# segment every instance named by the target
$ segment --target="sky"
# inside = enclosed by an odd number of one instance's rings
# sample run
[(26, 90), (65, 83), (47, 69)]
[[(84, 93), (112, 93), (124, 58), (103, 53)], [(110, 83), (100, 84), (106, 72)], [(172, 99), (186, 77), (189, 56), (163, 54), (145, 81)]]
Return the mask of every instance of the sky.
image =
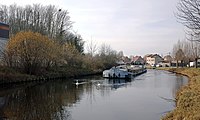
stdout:
[(39, 3), (43, 5), (47, 5), (51, 4), (61, 8), (69, 11), (70, 20), (74, 22), (73, 26), (73, 30), (77, 32), (81, 35), (83, 39), (86, 42), (85, 47), (92, 39), (93, 43), (94, 43), (100, 46), (103, 43), (110, 45), (112, 49), (119, 51), (123, 51), (124, 54), (128, 56), (133, 55), (143, 55), (152, 53), (156, 53), (162, 55), (166, 55), (172, 51), (173, 46), (177, 41), (185, 38), (184, 29), (183, 25), (177, 22), (174, 14), (177, 12), (176, 7), (179, 0), (18, 0), (20, 1), (12, 0), (7, 0), (2, 3), (5, 5), (10, 5), (14, 3), (18, 5), (24, 5), (28, 4)]

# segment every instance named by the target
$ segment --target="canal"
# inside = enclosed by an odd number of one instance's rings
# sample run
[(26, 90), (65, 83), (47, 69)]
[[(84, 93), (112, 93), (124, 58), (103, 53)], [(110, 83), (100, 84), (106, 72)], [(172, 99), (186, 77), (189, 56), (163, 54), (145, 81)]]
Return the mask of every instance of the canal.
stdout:
[[(105, 79), (100, 76), (96, 76), (78, 79), (72, 80), (65, 80), (51, 81), (44, 83), (32, 83), (24, 85), (8, 86), (1, 86), (0, 91), (0, 119), (19, 120), (158, 120), (167, 112), (173, 110), (175, 105), (172, 99), (174, 99), (176, 91), (183, 85), (187, 84), (187, 77), (182, 76), (171, 73), (166, 71), (152, 70), (148, 70), (147, 73), (138, 76), (131, 80), (111, 80)], [(76, 85), (77, 80), (80, 84)]]

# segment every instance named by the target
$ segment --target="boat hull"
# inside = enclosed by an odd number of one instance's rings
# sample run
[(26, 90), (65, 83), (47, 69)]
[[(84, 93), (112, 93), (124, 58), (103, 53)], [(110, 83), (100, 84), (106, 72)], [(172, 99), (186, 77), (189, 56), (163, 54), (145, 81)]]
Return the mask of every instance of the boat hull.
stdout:
[(112, 70), (107, 70), (103, 71), (103, 77), (106, 78), (114, 78), (127, 79), (131, 78), (132, 74), (131, 72), (126, 71), (118, 69), (110, 69)]
[(103, 77), (105, 78), (116, 79), (120, 78), (121, 79), (129, 79), (133, 77), (144, 73), (148, 71), (147, 70), (143, 68), (137, 69), (127, 70), (115, 68), (110, 68), (112, 69), (103, 71)]

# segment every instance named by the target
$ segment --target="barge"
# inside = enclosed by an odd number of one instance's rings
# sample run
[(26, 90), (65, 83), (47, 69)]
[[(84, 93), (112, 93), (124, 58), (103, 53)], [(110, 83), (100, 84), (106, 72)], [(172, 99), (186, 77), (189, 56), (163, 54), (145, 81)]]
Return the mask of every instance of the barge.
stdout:
[(124, 65), (122, 66), (112, 67), (112, 68), (108, 70), (104, 70), (103, 73), (103, 77), (106, 78), (116, 78), (125, 79), (129, 79), (133, 77), (144, 73), (147, 72), (146, 68), (137, 66), (128, 66)]

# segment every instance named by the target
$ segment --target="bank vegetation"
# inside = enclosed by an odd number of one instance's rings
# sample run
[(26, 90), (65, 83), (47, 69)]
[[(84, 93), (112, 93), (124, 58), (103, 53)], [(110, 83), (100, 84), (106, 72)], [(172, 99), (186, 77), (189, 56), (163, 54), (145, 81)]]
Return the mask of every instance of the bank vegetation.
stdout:
[(189, 77), (189, 83), (181, 88), (177, 93), (176, 96), (175, 101), (176, 99), (176, 108), (172, 111), (166, 114), (167, 115), (163, 117), (162, 120), (199, 120), (200, 118), (200, 80), (200, 69), (194, 68), (165, 68), (165, 70), (166, 70), (180, 74), (185, 75)]

